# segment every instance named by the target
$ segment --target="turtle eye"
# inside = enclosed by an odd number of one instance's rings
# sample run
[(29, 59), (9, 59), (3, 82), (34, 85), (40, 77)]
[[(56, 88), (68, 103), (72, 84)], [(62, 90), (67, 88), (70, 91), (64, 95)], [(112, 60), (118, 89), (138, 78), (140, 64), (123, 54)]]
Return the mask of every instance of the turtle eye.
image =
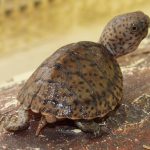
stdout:
[(138, 28), (137, 27), (135, 24), (132, 24), (131, 30), (134, 32), (136, 32)]

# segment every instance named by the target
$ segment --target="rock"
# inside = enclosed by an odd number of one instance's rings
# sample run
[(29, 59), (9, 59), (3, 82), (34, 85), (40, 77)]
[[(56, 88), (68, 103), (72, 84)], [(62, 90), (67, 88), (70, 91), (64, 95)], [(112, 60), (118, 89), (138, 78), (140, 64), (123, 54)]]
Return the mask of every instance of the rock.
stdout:
[[(16, 95), (19, 89), (23, 86), (23, 82), (14, 81), (13, 84), (8, 84), (0, 88), (0, 116), (1, 120), (0, 131), (0, 149), (26, 149), (24, 150), (32, 149), (36, 149), (45, 150), (50, 149), (61, 150), (59, 149), (68, 150), (74, 150), (78, 149), (83, 150), (87, 149), (88, 150), (96, 150), (112, 149), (110, 150), (122, 149), (126, 150), (149, 149), (150, 141), (150, 76), (150, 47), (147, 43), (146, 46), (139, 49), (133, 53), (123, 57), (118, 60), (121, 64), (124, 78), (124, 95), (122, 103), (116, 111), (112, 112), (110, 117), (104, 118), (102, 123), (106, 124), (105, 125), (106, 131), (101, 137), (94, 137), (93, 135), (84, 133), (82, 131), (78, 131), (72, 122), (67, 120), (63, 122), (59, 122), (54, 126), (49, 125), (43, 130), (41, 135), (38, 137), (35, 136), (35, 131), (38, 124), (39, 117), (32, 114), (31, 113), (32, 119), (30, 122), (30, 127), (26, 130), (14, 133), (9, 133), (3, 130), (3, 116), (8, 114), (6, 112), (14, 111), (17, 107)], [(102, 120), (96, 120), (101, 123)]]

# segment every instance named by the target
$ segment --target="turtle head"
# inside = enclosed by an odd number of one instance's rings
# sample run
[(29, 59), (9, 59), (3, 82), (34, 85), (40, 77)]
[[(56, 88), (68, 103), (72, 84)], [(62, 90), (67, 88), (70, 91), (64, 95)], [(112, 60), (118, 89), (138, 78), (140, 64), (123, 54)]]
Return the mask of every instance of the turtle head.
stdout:
[(138, 12), (133, 12), (121, 15), (115, 17), (107, 24), (102, 33), (100, 38), (99, 42), (106, 47), (109, 52), (115, 57), (118, 57), (124, 55), (137, 49), (137, 48), (140, 43), (146, 36), (148, 32), (148, 28), (150, 25), (150, 18), (142, 12), (140, 11), (136, 11)]

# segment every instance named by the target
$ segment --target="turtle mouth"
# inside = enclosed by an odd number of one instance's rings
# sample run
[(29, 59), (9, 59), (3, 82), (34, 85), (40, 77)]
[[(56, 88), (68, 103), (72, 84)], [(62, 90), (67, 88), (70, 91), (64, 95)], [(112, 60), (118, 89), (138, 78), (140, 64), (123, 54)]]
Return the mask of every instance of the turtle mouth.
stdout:
[(148, 15), (147, 17), (147, 22), (149, 29), (150, 27), (150, 17)]
[(144, 15), (146, 16), (142, 19), (144, 20), (146, 21), (144, 21), (148, 28), (150, 28), (150, 17), (148, 15)]

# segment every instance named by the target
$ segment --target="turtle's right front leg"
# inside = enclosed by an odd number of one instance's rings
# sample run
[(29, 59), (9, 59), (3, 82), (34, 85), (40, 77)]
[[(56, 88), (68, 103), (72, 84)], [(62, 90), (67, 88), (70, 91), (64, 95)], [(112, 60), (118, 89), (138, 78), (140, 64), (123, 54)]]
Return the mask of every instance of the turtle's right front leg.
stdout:
[(22, 130), (28, 127), (29, 123), (29, 114), (28, 110), (23, 109), (23, 107), (20, 107), (16, 113), (12, 115), (6, 116), (5, 120), (4, 127), (7, 131), (13, 131)]

